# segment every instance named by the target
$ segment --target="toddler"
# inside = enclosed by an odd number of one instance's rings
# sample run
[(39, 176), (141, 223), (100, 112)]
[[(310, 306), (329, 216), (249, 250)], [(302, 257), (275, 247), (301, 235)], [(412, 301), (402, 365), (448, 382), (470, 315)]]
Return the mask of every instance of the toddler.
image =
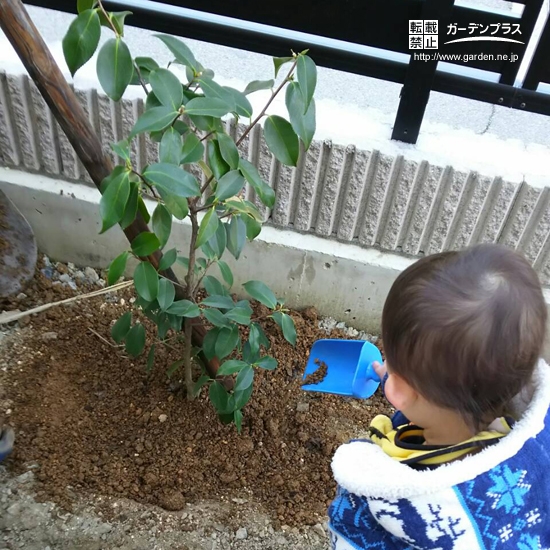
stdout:
[(385, 396), (399, 412), (391, 419), (381, 415), (372, 420), (369, 440), (352, 441), (338, 449), (331, 464), (339, 491), (329, 510), (330, 541), (334, 550), (369, 549), (437, 549), (446, 550), (507, 549), (530, 550), (550, 548), (550, 368), (540, 357), (545, 334), (547, 311), (538, 277), (525, 259), (511, 250), (495, 245), (481, 245), (458, 252), (442, 253), (423, 258), (404, 271), (393, 284), (383, 310), (382, 331), (386, 362), (374, 367), (384, 381)]

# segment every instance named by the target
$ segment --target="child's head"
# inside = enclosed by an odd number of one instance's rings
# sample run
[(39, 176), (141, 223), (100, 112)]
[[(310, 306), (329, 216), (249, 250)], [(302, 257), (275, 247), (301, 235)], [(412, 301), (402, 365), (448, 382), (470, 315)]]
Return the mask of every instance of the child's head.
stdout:
[(524, 258), (509, 249), (496, 245), (479, 245), (460, 252), (447, 252), (426, 257), (413, 264), (400, 275), (392, 286), (384, 307), (382, 323), (382, 335), (390, 379), (385, 392), (396, 407), (406, 409), (407, 396), (399, 384), (417, 393), (430, 403), (460, 414), (469, 425), (477, 429), (502, 414), (510, 399), (520, 391), (530, 379), (543, 345), (547, 314), (546, 305), (537, 275)]

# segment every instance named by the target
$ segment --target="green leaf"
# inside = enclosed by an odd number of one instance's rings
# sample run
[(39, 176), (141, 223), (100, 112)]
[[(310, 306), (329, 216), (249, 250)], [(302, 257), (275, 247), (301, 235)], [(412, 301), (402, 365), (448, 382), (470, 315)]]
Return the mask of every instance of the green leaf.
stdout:
[[(228, 108), (227, 112), (231, 112), (236, 109), (236, 105), (232, 93), (211, 79), (202, 77), (197, 80), (206, 98), (221, 100)], [(211, 114), (211, 116), (224, 116), (222, 115), (217, 115)], [(207, 114), (206, 112), (201, 114)]]
[(173, 128), (181, 134), (182, 136), (190, 130), (189, 126), (186, 124), (181, 120), (176, 120), (173, 124)]
[(174, 247), (164, 253), (159, 263), (159, 271), (164, 271), (171, 267), (175, 262), (177, 258), (177, 251)]
[(242, 353), (243, 360), (250, 364), (253, 364), (260, 359), (259, 350), (253, 350), (249, 341), (244, 343)]
[(111, 148), (118, 156), (122, 158), (126, 161), (130, 162), (129, 144), (128, 140), (122, 140), (116, 143), (111, 143)]
[(193, 394), (195, 397), (199, 395), (200, 391), (205, 384), (211, 379), (209, 375), (204, 374), (199, 377), (199, 378), (195, 383), (193, 389)]
[(220, 382), (214, 381), (209, 388), (209, 396), (210, 400), (217, 411), (221, 414), (226, 413), (230, 405), (230, 396)]
[(293, 319), (288, 315), (284, 313), (280, 312), (276, 312), (272, 314), (272, 317), (282, 330), (283, 331), (283, 335), (288, 342), (294, 346), (296, 343), (296, 331)]
[(254, 370), (251, 366), (247, 365), (248, 366), (244, 368), (238, 373), (236, 381), (234, 391), (236, 392), (243, 391), (250, 387), (253, 383), (254, 377)]
[(154, 267), (148, 261), (142, 261), (137, 266), (134, 272), (134, 284), (138, 295), (148, 302), (151, 302), (157, 298), (159, 287), (159, 277)]
[(236, 391), (234, 395), (234, 406), (236, 409), (240, 409), (245, 406), (248, 402), (252, 394), (253, 388), (252, 384), (247, 388), (243, 390)]
[(186, 114), (191, 115), (209, 116), (219, 118), (224, 116), (233, 110), (234, 106), (228, 105), (225, 101), (215, 98), (199, 97), (189, 101), (185, 106), (185, 110)]
[(198, 64), (191, 50), (180, 40), (171, 36), (156, 34), (155, 36), (161, 40), (170, 50), (174, 56), (177, 62), (191, 68), (196, 72)]
[[(231, 270), (226, 262), (222, 260), (218, 260), (217, 264), (220, 270), (222, 276), (224, 280), (229, 286), (230, 288), (233, 284), (234, 280), (233, 275)], [(225, 229), (224, 231), (224, 236), (225, 234)]]
[(164, 190), (169, 194), (181, 197), (191, 197), (198, 196), (200, 192), (199, 184), (193, 175), (180, 168), (170, 164), (163, 163), (149, 165), (142, 174), (148, 183), (155, 185), (160, 190)]
[[(159, 68), (158, 63), (153, 59), (149, 57), (138, 57), (133, 60), (139, 69), (141, 76), (146, 83), (149, 83), (149, 76), (151, 72)], [(135, 85), (140, 85), (139, 75), (135, 72), (131, 83)], [(156, 96), (152, 95), (156, 98)]]
[(238, 217), (234, 216), (229, 224), (226, 224), (227, 234), (227, 247), (230, 253), (237, 259), (239, 258), (246, 240), (246, 224)]
[(246, 184), (244, 179), (238, 170), (231, 170), (231, 171), (222, 176), (218, 181), (215, 196), (219, 201), (223, 201), (238, 194)]
[(168, 378), (171, 378), (179, 369), (184, 364), (184, 360), (182, 359), (172, 363), (166, 372)]
[(247, 160), (241, 158), (239, 161), (239, 169), (243, 175), (253, 188), (263, 204), (269, 208), (273, 208), (275, 201), (275, 191), (265, 182), (264, 182), (255, 166)]
[(97, 2), (97, 0), (77, 0), (77, 11), (79, 14), (87, 10), (91, 10), (92, 9), (96, 6)]
[(204, 316), (209, 322), (215, 326), (220, 327), (230, 327), (231, 323), (229, 321), (219, 310), (215, 309), (207, 309), (203, 311)]
[(227, 318), (240, 324), (248, 326), (250, 323), (250, 312), (243, 308), (235, 307), (226, 313), (225, 315)]
[(219, 181), (230, 169), (229, 165), (226, 163), (221, 154), (220, 148), (217, 140), (209, 140), (208, 143), (207, 154), (208, 152), (208, 159), (209, 165), (217, 181)]
[(147, 94), (147, 96), (145, 104), (145, 111), (147, 111), (153, 108), (162, 106), (162, 105), (154, 93), (152, 91)]
[(201, 246), (206, 242), (215, 234), (218, 227), (219, 220), (214, 207), (213, 207), (208, 210), (206, 214), (203, 218), (200, 224), (197, 238), (195, 248), (199, 248)]
[[(124, 29), (125, 19), (128, 15), (132, 15), (132, 11), (124, 11), (120, 12), (111, 12), (109, 15), (112, 23), (120, 36), (124, 35)], [(111, 25), (105, 25), (109, 27)]]
[(260, 281), (252, 280), (242, 284), (246, 291), (250, 296), (271, 309), (275, 308), (277, 304), (277, 300), (275, 295), (269, 287), (264, 283)]
[(260, 346), (260, 326), (256, 323), (251, 323), (248, 340), (252, 352), (255, 353), (259, 352)]
[(255, 364), (260, 367), (266, 370), (274, 370), (277, 366), (277, 360), (270, 356), (265, 356), (255, 363)]
[(159, 289), (157, 299), (161, 310), (165, 311), (173, 304), (175, 296), (175, 289), (174, 284), (170, 281), (166, 279), (159, 279)]
[(216, 327), (214, 327), (207, 332), (204, 338), (203, 342), (202, 349), (206, 357), (210, 361), (215, 355), (215, 344), (217, 340), (220, 329)]
[(317, 79), (317, 69), (315, 64), (311, 58), (306, 55), (299, 55), (297, 62), (297, 76), (300, 89), (303, 97), (304, 103), (303, 114), (305, 114), (309, 107), (316, 87)]
[(194, 318), (200, 316), (200, 310), (196, 304), (188, 300), (177, 300), (168, 308), (167, 313), (183, 317)]
[(226, 232), (224, 224), (220, 221), (217, 228), (216, 232), (209, 240), (207, 244), (211, 249), (213, 256), (211, 257), (221, 258), (225, 250), (226, 246), (227, 239)]
[(120, 100), (132, 78), (134, 68), (132, 58), (129, 50), (126, 44), (119, 38), (115, 38), (107, 41), (100, 50), (97, 59), (97, 75), (103, 89), (108, 96), (115, 101)]
[(115, 258), (111, 263), (108, 270), (108, 285), (112, 285), (116, 283), (124, 273), (129, 255), (127, 251), (125, 251)]
[(246, 235), (249, 241), (253, 240), (260, 234), (262, 227), (261, 223), (256, 220), (252, 217), (248, 215), (243, 214), (241, 216), (246, 226)]
[(275, 78), (277, 77), (280, 69), (283, 65), (289, 62), (293, 61), (293, 57), (282, 57), (278, 58), (274, 57), (273, 59), (275, 74)]
[(180, 81), (170, 70), (160, 68), (152, 72), (151, 71), (149, 78), (152, 89), (159, 101), (164, 105), (175, 111), (179, 109), (183, 102), (183, 89)]
[(95, 10), (90, 9), (86, 9), (79, 14), (73, 21), (69, 27), (66, 34), (63, 39), (62, 44), (65, 60), (72, 76), (93, 56), (99, 43), (101, 33), (100, 22), (99, 18)]
[(225, 86), (224, 89), (228, 91), (232, 96), (235, 103), (236, 107), (234, 112), (239, 116), (249, 118), (251, 118), (253, 114), (253, 109), (251, 104), (247, 97), (241, 92), (233, 88)]
[(288, 85), (286, 93), (286, 104), (289, 114), (292, 127), (296, 133), (304, 143), (306, 149), (308, 149), (313, 139), (316, 127), (316, 111), (314, 98), (312, 99), (309, 107), (304, 115), (304, 101), (298, 83), (293, 82)]
[(182, 330), (182, 321), (183, 321), (182, 317), (181, 317), (174, 315), (167, 314), (168, 321), (171, 327), (174, 331), (179, 332)]
[(211, 116), (189, 115), (192, 123), (200, 130), (207, 132), (212, 132), (223, 131), (223, 123), (219, 118), (215, 118)]
[(136, 357), (141, 354), (145, 346), (146, 335), (144, 326), (140, 323), (132, 327), (128, 333), (125, 339), (125, 348), (127, 353), (132, 356)]
[(100, 200), (100, 213), (102, 221), (102, 226), (101, 233), (103, 233), (120, 221), (124, 214), (126, 205), (128, 201), (130, 193), (130, 184), (128, 172), (124, 171), (113, 179), (110, 179)]
[(159, 203), (155, 209), (152, 218), (152, 222), (153, 230), (158, 239), (161, 248), (163, 248), (167, 243), (171, 233), (172, 223), (172, 216), (165, 206), (163, 204)]
[(232, 298), (222, 295), (211, 295), (204, 299), (201, 303), (201, 305), (216, 308), (226, 309), (230, 309), (234, 308), (235, 304)]
[(270, 150), (279, 161), (288, 166), (296, 166), (299, 155), (299, 145), (298, 138), (292, 127), (288, 121), (281, 117), (274, 115), (267, 118), (264, 127), (264, 136), (267, 144)]
[(137, 120), (129, 136), (130, 139), (140, 133), (147, 132), (160, 131), (164, 129), (172, 123), (178, 115), (178, 113), (169, 107), (163, 106), (155, 106), (145, 111)]
[(273, 79), (269, 80), (262, 81), (258, 80), (253, 81), (248, 84), (243, 92), (246, 95), (256, 92), (256, 91), (272, 89), (274, 85), (274, 80)]
[(234, 141), (230, 136), (225, 133), (218, 133), (217, 138), (220, 151), (222, 157), (230, 167), (230, 168), (234, 170), (238, 168), (239, 164), (239, 153)]
[(179, 165), (182, 153), (182, 139), (180, 134), (173, 127), (169, 127), (164, 133), (160, 143), (159, 156), (161, 163), (165, 163)]
[(210, 295), (229, 295), (227, 290), (216, 277), (208, 275), (203, 280), (203, 285), (206, 291)]
[(126, 312), (119, 318), (113, 326), (111, 330), (111, 335), (114, 341), (118, 344), (124, 341), (126, 336), (130, 330), (131, 324), (132, 316), (131, 312)]
[(151, 254), (156, 251), (160, 248), (160, 242), (158, 238), (154, 233), (148, 232), (143, 232), (138, 234), (131, 243), (132, 252), (139, 257), (145, 257)]
[(202, 159), (204, 155), (204, 145), (194, 133), (190, 133), (186, 137), (184, 143), (183, 148), (181, 152), (181, 157), (179, 161), (180, 164), (193, 163), (198, 161)]
[(139, 196), (138, 199), (138, 209), (143, 218), (145, 222), (145, 223), (149, 223), (150, 219), (149, 211), (148, 210), (141, 196)]
[[(234, 350), (238, 343), (240, 338), (239, 335), (239, 331), (236, 325), (232, 325), (231, 328), (227, 327), (223, 328), (220, 332), (217, 340), (215, 346), (215, 350), (216, 356), (220, 360), (227, 356)], [(211, 311), (217, 311), (215, 310), (208, 310)]]
[(223, 363), (220, 367), (217, 373), (218, 376), (228, 376), (239, 372), (246, 367), (250, 366), (243, 361), (235, 360), (228, 360)]
[(238, 409), (233, 412), (234, 418), (234, 422), (237, 429), (237, 432), (240, 434), (242, 430), (242, 425), (243, 415), (241, 410), (239, 409)]
[(189, 211), (187, 199), (183, 197), (176, 196), (159, 187), (156, 187), (159, 193), (164, 202), (165, 206), (172, 215), (178, 219), (182, 220), (187, 216)]

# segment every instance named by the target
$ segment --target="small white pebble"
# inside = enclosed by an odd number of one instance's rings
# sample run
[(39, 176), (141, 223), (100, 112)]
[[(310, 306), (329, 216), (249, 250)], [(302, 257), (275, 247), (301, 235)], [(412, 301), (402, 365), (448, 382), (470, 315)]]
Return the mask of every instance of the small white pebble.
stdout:
[(161, 423), (162, 423), (166, 422), (168, 417), (167, 416), (166, 414), (160, 414), (158, 418)]

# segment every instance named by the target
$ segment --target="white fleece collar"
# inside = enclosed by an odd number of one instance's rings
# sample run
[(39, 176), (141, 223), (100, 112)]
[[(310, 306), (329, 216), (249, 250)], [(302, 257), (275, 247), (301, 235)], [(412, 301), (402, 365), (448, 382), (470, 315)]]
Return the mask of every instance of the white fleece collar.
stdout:
[(443, 465), (433, 470), (415, 470), (388, 457), (378, 445), (367, 442), (354, 442), (341, 446), (336, 452), (332, 461), (332, 468), (336, 482), (346, 490), (359, 496), (373, 496), (390, 499), (407, 498), (434, 493), (475, 478), (479, 475), (490, 470), (518, 453), (527, 440), (535, 437), (543, 430), (545, 417), (550, 405), (550, 367), (542, 358), (536, 367), (530, 387), (514, 399), (513, 407), (519, 419), (511, 432), (498, 443), (462, 460)]

